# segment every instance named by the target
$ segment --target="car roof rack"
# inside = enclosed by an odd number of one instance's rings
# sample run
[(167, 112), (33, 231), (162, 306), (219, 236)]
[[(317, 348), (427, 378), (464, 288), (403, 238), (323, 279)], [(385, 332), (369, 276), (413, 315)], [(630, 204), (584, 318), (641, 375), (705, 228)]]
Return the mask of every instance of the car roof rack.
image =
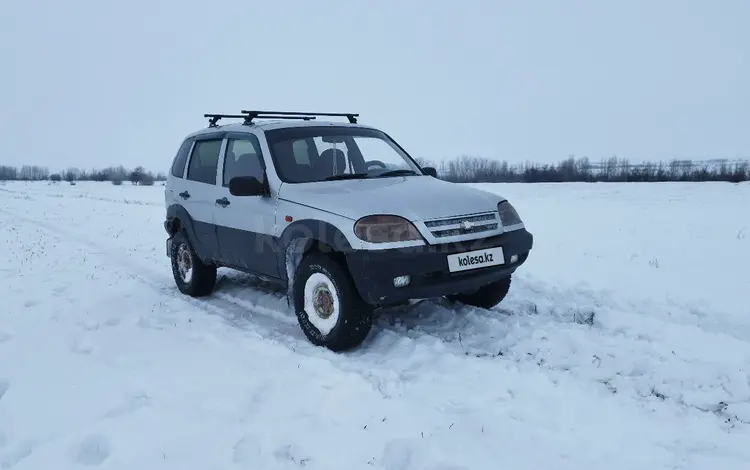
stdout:
[(270, 111), (248, 110), (242, 110), (241, 113), (247, 116), (246, 123), (247, 124), (251, 123), (254, 118), (268, 118), (272, 116), (277, 119), (297, 119), (307, 117), (324, 116), (346, 117), (350, 123), (357, 123), (358, 113), (334, 113), (312, 112), (300, 112)]
[(313, 116), (302, 115), (296, 116), (291, 116), (267, 114), (259, 116), (244, 114), (212, 114), (208, 113), (203, 116), (209, 119), (209, 127), (218, 127), (218, 121), (223, 118), (227, 118), (244, 119), (243, 124), (248, 125), (252, 123), (252, 119), (256, 118), (269, 119), (301, 119), (307, 121), (317, 119)]
[(204, 118), (209, 118), (209, 127), (217, 127), (219, 120), (223, 118), (245, 118), (245, 115), (221, 114), (212, 114), (208, 113), (204, 114)]
[(209, 118), (209, 127), (217, 127), (219, 120), (223, 118), (238, 119), (243, 119), (243, 125), (251, 125), (254, 119), (299, 119), (307, 121), (315, 120), (317, 116), (323, 116), (346, 117), (350, 123), (357, 123), (357, 117), (360, 115), (356, 113), (335, 113), (303, 112), (267, 111), (252, 110), (242, 110), (240, 114), (212, 114), (210, 113), (204, 114), (204, 118)]

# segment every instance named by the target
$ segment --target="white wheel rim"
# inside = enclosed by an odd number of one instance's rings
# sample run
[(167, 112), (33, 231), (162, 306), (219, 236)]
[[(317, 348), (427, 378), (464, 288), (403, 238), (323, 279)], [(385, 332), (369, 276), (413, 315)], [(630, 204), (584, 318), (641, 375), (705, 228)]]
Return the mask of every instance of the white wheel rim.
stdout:
[(326, 335), (335, 327), (338, 321), (340, 312), (339, 296), (335, 286), (331, 280), (324, 273), (314, 273), (306, 280), (304, 292), (304, 308), (311, 324), (317, 328), (321, 334)]

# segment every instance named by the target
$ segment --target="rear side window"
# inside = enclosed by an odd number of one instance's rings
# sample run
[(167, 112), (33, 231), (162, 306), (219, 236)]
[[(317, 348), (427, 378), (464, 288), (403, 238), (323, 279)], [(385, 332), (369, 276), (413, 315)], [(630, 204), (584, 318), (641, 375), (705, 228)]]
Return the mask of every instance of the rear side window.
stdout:
[(187, 176), (188, 180), (210, 184), (216, 184), (217, 169), (220, 151), (222, 143), (222, 139), (207, 140), (197, 141), (193, 149), (192, 156), (190, 159)]
[(176, 177), (182, 178), (184, 174), (185, 165), (187, 160), (189, 150), (192, 143), (192, 139), (187, 139), (181, 146), (178, 151), (177, 155), (175, 157), (171, 170), (171, 174)]

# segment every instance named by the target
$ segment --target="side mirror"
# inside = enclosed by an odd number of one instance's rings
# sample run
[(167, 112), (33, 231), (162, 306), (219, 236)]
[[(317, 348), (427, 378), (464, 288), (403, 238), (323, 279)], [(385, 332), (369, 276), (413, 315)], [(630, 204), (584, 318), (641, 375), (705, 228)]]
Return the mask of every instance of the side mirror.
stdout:
[(256, 178), (252, 176), (243, 176), (241, 177), (234, 177), (229, 182), (229, 189), (231, 195), (238, 196), (263, 196), (267, 194), (266, 186)]
[(429, 175), (430, 176), (437, 178), (437, 172), (436, 168), (432, 167), (424, 167), (423, 169), (425, 173)]

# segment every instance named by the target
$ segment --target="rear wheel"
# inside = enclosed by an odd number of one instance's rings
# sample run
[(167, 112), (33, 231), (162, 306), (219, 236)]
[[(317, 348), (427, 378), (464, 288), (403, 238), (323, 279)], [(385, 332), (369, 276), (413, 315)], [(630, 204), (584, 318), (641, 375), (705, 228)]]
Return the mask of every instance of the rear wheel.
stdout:
[(489, 309), (499, 304), (505, 298), (509, 291), (511, 283), (511, 275), (507, 277), (495, 282), (484, 286), (472, 293), (463, 293), (446, 296), (449, 300), (481, 308)]
[(362, 300), (345, 268), (336, 260), (324, 253), (314, 252), (304, 257), (297, 269), (293, 287), (294, 305), (299, 324), (308, 339), (317, 346), (324, 346), (333, 351), (343, 351), (356, 347), (364, 341), (372, 327), (373, 309)]
[(209, 295), (213, 290), (216, 280), (217, 270), (215, 266), (205, 264), (200, 260), (188, 241), (184, 232), (180, 231), (173, 236), (171, 248), (171, 262), (173, 275), (176, 285), (182, 293), (195, 297), (199, 297)]

